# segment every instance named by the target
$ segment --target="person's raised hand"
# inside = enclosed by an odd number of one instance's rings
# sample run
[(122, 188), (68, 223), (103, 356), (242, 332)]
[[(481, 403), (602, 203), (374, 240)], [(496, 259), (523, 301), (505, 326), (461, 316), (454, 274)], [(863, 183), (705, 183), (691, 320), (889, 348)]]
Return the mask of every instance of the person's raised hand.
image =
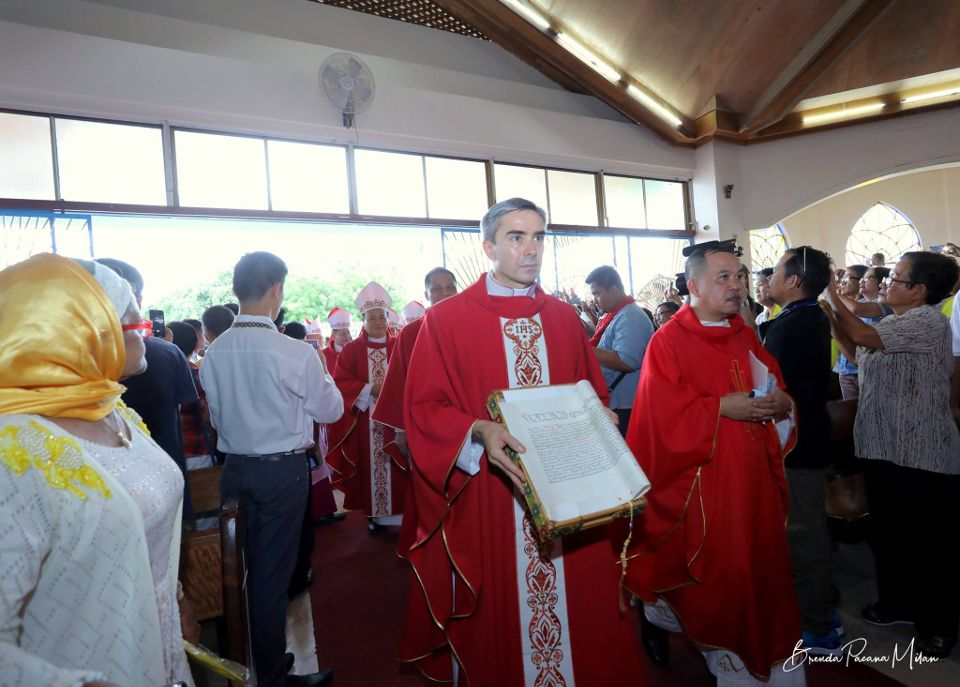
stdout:
[(472, 430), (472, 436), (483, 443), (488, 461), (504, 472), (517, 488), (522, 489), (525, 482), (524, 472), (509, 458), (504, 447), (508, 447), (520, 455), (525, 451), (525, 447), (500, 424), (495, 422), (484, 420), (476, 420)]

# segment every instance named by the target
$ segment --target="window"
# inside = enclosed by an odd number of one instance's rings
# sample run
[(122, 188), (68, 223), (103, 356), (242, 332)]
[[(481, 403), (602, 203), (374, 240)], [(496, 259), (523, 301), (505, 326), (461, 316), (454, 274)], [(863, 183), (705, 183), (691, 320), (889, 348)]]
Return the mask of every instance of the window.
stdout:
[[(551, 233), (547, 238), (543, 258), (541, 273), (541, 282), (543, 289), (549, 293), (557, 291), (574, 292), (583, 300), (588, 295), (585, 278), (595, 268), (602, 265), (613, 265), (615, 261), (613, 236), (579, 235), (568, 233)], [(626, 283), (627, 275), (621, 272), (621, 277)]]
[(774, 267), (789, 247), (783, 227), (777, 224), (766, 228), (750, 230), (749, 235), (752, 273), (761, 269)]
[(550, 204), (550, 223), (557, 224), (592, 226), (599, 226), (597, 207), (595, 174), (552, 170), (547, 170), (548, 192)]
[(871, 255), (881, 252), (885, 257), (887, 266), (896, 263), (905, 252), (921, 250), (921, 243), (919, 234), (909, 219), (896, 209), (882, 202), (878, 202), (866, 211), (852, 228), (846, 246), (847, 264), (870, 264)]
[(268, 210), (268, 202), (264, 139), (203, 133), (176, 130), (174, 134), (179, 204), (185, 207), (197, 207)]
[(358, 212), (362, 215), (375, 215), (393, 217), (427, 217), (423, 157), (418, 155), (358, 149), (355, 153), (355, 160)]
[[(494, 170), (496, 197), (497, 202), (516, 197), (526, 198), (547, 211), (549, 207), (547, 198), (546, 171), (540, 168), (501, 164), (494, 164)], [(552, 217), (547, 218), (552, 222)]]
[(480, 220), (487, 208), (486, 170), (484, 162), (434, 157), (425, 157), (429, 217), (443, 219)]
[(269, 166), (271, 209), (277, 211), (328, 213), (343, 214), (349, 213), (349, 200), (346, 149), (342, 147), (271, 140), (267, 143)]
[(45, 200), (55, 200), (50, 118), (46, 117), (0, 113), (0, 158), (3, 162), (0, 166), (0, 197)]
[(685, 212), (683, 194), (683, 187), (682, 183), (651, 180), (644, 180), (645, 200), (647, 216), (647, 228), (661, 230), (686, 230)]
[(137, 126), (57, 118), (55, 122), (60, 183), (60, 194), (63, 199), (90, 202), (117, 203), (144, 205), (166, 205), (166, 192), (163, 153), (162, 130), (158, 127)]
[(478, 230), (442, 229), (442, 240), (443, 266), (453, 272), (461, 291), (473, 283), (490, 268), (490, 261), (482, 250), (482, 236)]
[(642, 179), (605, 175), (603, 181), (605, 193), (605, 201), (608, 226), (624, 228), (646, 228), (647, 224)]
[(607, 225), (612, 227), (660, 230), (687, 230), (685, 202), (682, 183), (638, 178), (604, 175), (603, 180), (607, 218)]
[(90, 259), (91, 255), (91, 225), (89, 216), (63, 213), (52, 214), (42, 213), (0, 214), (0, 270), (39, 253), (52, 252), (70, 257)]
[(685, 239), (680, 239), (645, 237), (629, 237), (630, 263), (633, 293), (638, 304), (655, 312), (656, 306), (663, 302), (667, 291), (673, 286), (677, 273), (683, 270), (685, 262), (682, 251), (690, 242)]

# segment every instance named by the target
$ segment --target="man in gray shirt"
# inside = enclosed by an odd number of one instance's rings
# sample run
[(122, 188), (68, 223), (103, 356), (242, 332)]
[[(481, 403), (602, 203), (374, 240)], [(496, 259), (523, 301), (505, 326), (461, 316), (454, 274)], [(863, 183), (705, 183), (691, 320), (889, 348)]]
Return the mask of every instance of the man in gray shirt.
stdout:
[(647, 345), (654, 331), (653, 324), (647, 316), (625, 292), (622, 281), (614, 267), (604, 265), (594, 269), (585, 279), (595, 302), (605, 314), (598, 323), (594, 334), (590, 341), (594, 348), (611, 396), (610, 407), (619, 417), (619, 431), (625, 436), (640, 374), (640, 368)]

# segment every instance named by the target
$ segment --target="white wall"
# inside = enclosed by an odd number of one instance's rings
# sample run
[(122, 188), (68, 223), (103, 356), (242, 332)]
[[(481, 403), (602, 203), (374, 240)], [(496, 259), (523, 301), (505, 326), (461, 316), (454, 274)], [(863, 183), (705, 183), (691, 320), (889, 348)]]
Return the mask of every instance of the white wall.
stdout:
[(830, 198), (786, 218), (783, 224), (793, 245), (807, 244), (826, 249), (840, 265), (845, 262), (845, 246), (850, 230), (865, 211), (878, 202), (884, 202), (898, 209), (915, 225), (924, 248), (949, 241), (960, 244), (960, 166), (902, 175), (863, 186)]
[[(566, 92), (492, 43), (298, 0), (171, 0), (161, 3), (138, 0), (6, 0), (0, 6), (0, 107), (149, 121), (332, 142), (356, 142), (367, 145), (672, 178), (690, 178), (693, 170), (693, 150), (668, 145), (590, 97)], [(344, 130), (338, 114), (320, 92), (317, 75), (324, 57), (340, 49), (357, 53), (370, 65), (378, 84), (371, 109), (357, 117), (357, 131)]]

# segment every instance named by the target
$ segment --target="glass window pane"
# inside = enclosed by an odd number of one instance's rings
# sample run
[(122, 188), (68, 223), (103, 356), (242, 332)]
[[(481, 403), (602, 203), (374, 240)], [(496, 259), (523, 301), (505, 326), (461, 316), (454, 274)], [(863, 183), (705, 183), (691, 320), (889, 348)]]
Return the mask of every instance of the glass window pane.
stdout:
[(292, 211), (327, 213), (349, 213), (349, 194), (347, 176), (346, 149), (341, 147), (271, 140), (267, 142), (270, 176), (271, 209), (279, 211)]
[(541, 286), (547, 293), (555, 293), (559, 290), (569, 295), (575, 294), (583, 301), (589, 296), (585, 282), (586, 276), (595, 268), (601, 265), (614, 265), (614, 242), (611, 236), (591, 236), (568, 233), (551, 233), (547, 238), (541, 270)]
[(54, 200), (53, 162), (49, 119), (45, 117), (0, 113), (0, 159), (4, 160), (0, 167), (0, 197), (50, 200)]
[(174, 135), (179, 199), (180, 206), (264, 210), (268, 210), (264, 139), (183, 131), (175, 131)]
[(56, 119), (56, 129), (61, 196), (65, 199), (89, 202), (122, 203), (145, 205), (166, 205), (162, 131), (158, 128), (64, 119)]
[(478, 220), (485, 212), (487, 208), (486, 175), (484, 162), (431, 157), (426, 157), (428, 210), (430, 218)]
[(635, 228), (640, 229), (647, 228), (643, 192), (643, 179), (615, 176), (604, 176), (605, 206), (608, 226), (622, 228)]
[(51, 221), (49, 217), (25, 215), (0, 214), (0, 270), (8, 267), (38, 253), (51, 252), (53, 248), (52, 244)]
[(545, 170), (540, 168), (525, 167), (501, 164), (495, 164), (494, 169), (496, 196), (498, 202), (515, 197), (520, 197), (531, 201), (545, 210), (548, 208)]
[(399, 217), (426, 217), (426, 207), (422, 156), (369, 150), (355, 150), (355, 161), (357, 185), (358, 207), (359, 214)]
[(682, 230), (686, 229), (683, 194), (683, 185), (678, 182), (672, 182), (645, 180), (645, 184), (648, 228), (664, 230)]
[(634, 295), (638, 303), (654, 312), (657, 305), (665, 300), (665, 291), (673, 286), (677, 273), (683, 270), (685, 262), (682, 252), (683, 248), (691, 244), (688, 239), (680, 239), (645, 237), (630, 237), (630, 252)]
[(551, 223), (590, 226), (598, 226), (595, 178), (594, 174), (551, 170), (547, 171), (549, 190)]

